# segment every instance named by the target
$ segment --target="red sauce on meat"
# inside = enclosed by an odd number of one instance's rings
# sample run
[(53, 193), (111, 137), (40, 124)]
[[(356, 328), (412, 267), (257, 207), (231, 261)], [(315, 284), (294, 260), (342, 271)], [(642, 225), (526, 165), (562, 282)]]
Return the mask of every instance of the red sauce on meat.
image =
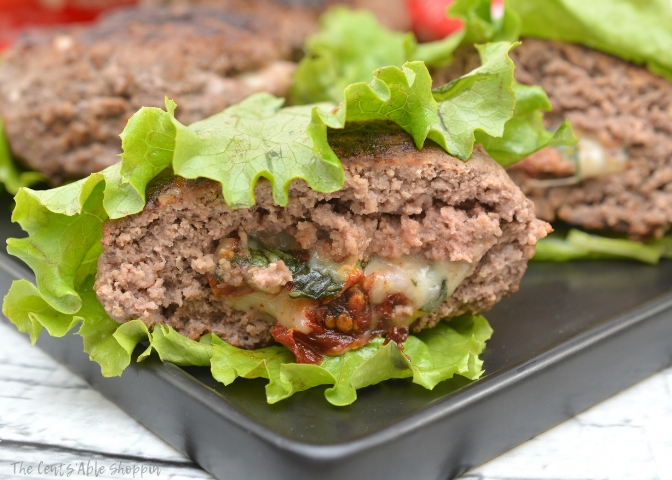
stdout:
[(410, 302), (405, 295), (397, 293), (388, 296), (382, 304), (374, 308), (380, 324), (372, 328), (374, 310), (371, 306), (369, 292), (372, 282), (366, 282), (367, 278), (360, 274), (357, 282), (351, 285), (335, 298), (324, 301), (307, 312), (307, 317), (310, 323), (310, 332), (306, 333), (293, 329), (289, 329), (278, 323), (273, 326), (272, 337), (292, 351), (298, 363), (320, 364), (325, 355), (341, 353), (346, 350), (357, 348), (366, 344), (374, 337), (387, 334), (385, 342), (393, 341), (403, 349), (402, 344), (408, 336), (408, 328), (388, 325), (391, 313), (396, 305), (405, 305)]
[(366, 334), (357, 336), (353, 336), (345, 334), (332, 330), (321, 328), (316, 329), (307, 334), (294, 329), (288, 330), (283, 324), (277, 323), (273, 327), (271, 332), (274, 339), (292, 351), (298, 363), (307, 363), (318, 364), (322, 362), (324, 355), (340, 353), (349, 348), (356, 348), (368, 343), (370, 336)]
[(391, 341), (396, 343), (400, 350), (404, 350), (403, 344), (407, 339), (409, 333), (409, 329), (405, 327), (397, 327), (395, 326), (388, 332), (386, 336), (383, 344), (386, 345)]
[(393, 293), (395, 294), (390, 294), (384, 299), (382, 303), (376, 306), (376, 315), (385, 319), (390, 319), (394, 311), (397, 306), (405, 306), (411, 303), (407, 296), (401, 293)]
[[(360, 283), (356, 283), (348, 288), (343, 290), (337, 297), (317, 303), (306, 315), (310, 324), (311, 333), (306, 333), (293, 329), (289, 330), (277, 322), (273, 328), (272, 333), (274, 339), (291, 350), (299, 363), (320, 363), (325, 355), (340, 353), (347, 349), (355, 348), (367, 344), (371, 337), (369, 329), (372, 319), (372, 310), (369, 305), (368, 294), (363, 291)], [(357, 277), (363, 280), (363, 274)]]

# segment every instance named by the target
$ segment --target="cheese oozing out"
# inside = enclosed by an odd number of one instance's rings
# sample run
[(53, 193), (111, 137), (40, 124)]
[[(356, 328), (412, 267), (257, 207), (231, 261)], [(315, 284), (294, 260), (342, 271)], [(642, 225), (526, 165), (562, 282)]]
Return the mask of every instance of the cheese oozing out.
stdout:
[[(379, 306), (398, 293), (404, 297), (404, 303), (393, 308), (392, 313), (388, 312), (385, 320), (387, 327), (409, 327), (415, 320), (436, 310), (457, 288), (473, 270), (473, 264), (467, 262), (431, 261), (420, 255), (408, 255), (393, 259), (386, 258), (373, 254), (363, 268), (356, 258), (350, 257), (339, 263), (323, 259), (315, 252), (309, 252), (308, 264), (318, 265), (336, 281), (346, 283), (354, 275), (368, 279), (368, 302), (374, 313), (369, 332), (381, 327), (381, 319), (375, 307)], [(239, 294), (235, 293), (221, 297), (231, 308), (240, 311), (248, 311), (271, 322), (278, 322), (289, 330), (293, 329), (309, 335), (314, 324), (310, 311), (325, 301), (293, 296), (291, 288), (283, 288), (276, 294), (248, 288)]]
[(413, 313), (405, 317), (393, 319), (396, 327), (408, 327), (416, 319), (433, 311), (452, 294), (472, 270), (472, 264), (463, 261), (455, 262), (447, 260), (432, 262), (421, 256), (415, 255), (408, 255), (393, 259), (387, 259), (374, 254), (364, 270), (364, 276), (373, 276), (373, 283), (370, 293), (372, 306), (381, 304), (387, 297), (396, 293), (404, 294), (410, 301)]
[(629, 149), (623, 146), (609, 147), (599, 140), (578, 130), (575, 133), (580, 140), (576, 145), (566, 146), (546, 147), (554, 149), (566, 160), (574, 163), (575, 173), (570, 176), (546, 179), (529, 179), (530, 185), (540, 188), (549, 188), (575, 185), (586, 179), (595, 178), (623, 172), (627, 169), (630, 158)]
[(629, 158), (627, 149), (623, 148), (607, 148), (600, 141), (587, 137), (581, 137), (579, 142), (576, 147), (578, 151), (577, 155), (578, 171), (580, 178), (584, 179), (597, 177), (614, 173), (620, 173), (626, 169)]

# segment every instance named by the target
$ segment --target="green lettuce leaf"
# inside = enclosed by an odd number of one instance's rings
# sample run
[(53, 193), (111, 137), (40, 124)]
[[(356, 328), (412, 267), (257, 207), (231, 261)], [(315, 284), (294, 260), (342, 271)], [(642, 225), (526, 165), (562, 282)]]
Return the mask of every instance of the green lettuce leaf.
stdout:
[(5, 189), (11, 194), (16, 194), (21, 187), (28, 187), (46, 181), (46, 177), (41, 173), (29, 171), (22, 171), (17, 166), (13, 159), (5, 133), (4, 124), (0, 117), (0, 184), (4, 184)]
[(73, 314), (79, 311), (82, 305), (82, 301), (75, 285), (77, 273), (85, 258), (94, 245), (100, 243), (102, 223), (107, 217), (103, 204), (104, 184), (100, 182), (105, 174), (94, 174), (88, 178), (72, 184), (46, 191), (35, 191), (28, 189), (21, 189), (15, 198), (16, 204), (12, 217), (13, 221), (18, 222), (30, 236), (20, 239), (7, 239), (7, 252), (23, 260), (35, 273), (38, 287), (44, 300), (57, 310), (66, 314)]
[(438, 68), (451, 64), (454, 51), (462, 45), (503, 41), (512, 42), (518, 39), (519, 29), (519, 19), (515, 13), (506, 10), (503, 19), (492, 19), (490, 15), (490, 4), (488, 0), (455, 0), (449, 10), (449, 16), (461, 18), (465, 24), (465, 28), (439, 41), (418, 44), (412, 33), (403, 33), (389, 29), (381, 25), (372, 13), (364, 11), (355, 11), (342, 6), (331, 9), (320, 18), (320, 30), (305, 41), (304, 48), (305, 56), (299, 63), (295, 72), (290, 98), (293, 104), (305, 104), (325, 101), (342, 102), (344, 88), (353, 83), (367, 81), (376, 69), (392, 65), (399, 67), (410, 61), (422, 61), (430, 68)]
[[(457, 0), (450, 6), (449, 15), (463, 19), (465, 28), (441, 41), (418, 45), (412, 36), (386, 29), (371, 14), (342, 8), (333, 9), (322, 17), (320, 31), (308, 39), (305, 46), (306, 56), (300, 63), (295, 74), (292, 99), (295, 104), (326, 100), (339, 101), (343, 99), (344, 85), (366, 80), (372, 71), (379, 69), (385, 70), (379, 78), (392, 71), (389, 65), (399, 66), (408, 60), (422, 60), (430, 67), (439, 67), (452, 62), (452, 54), (457, 47), (479, 43), (517, 40), (520, 29), (520, 20), (515, 12), (507, 8), (502, 19), (491, 18), (489, 0)], [(428, 135), (453, 155), (465, 160), (470, 156), (474, 142), (482, 144), (493, 158), (504, 166), (514, 163), (544, 147), (554, 145), (573, 145), (577, 140), (568, 121), (555, 132), (546, 131), (542, 111), (550, 110), (550, 104), (544, 92), (538, 87), (527, 87), (512, 83), (513, 65), (496, 48), (504, 49), (501, 42), (499, 47), (488, 46), (478, 48), (483, 64), (481, 68), (436, 90), (434, 94), (439, 121), (433, 125)], [(407, 129), (414, 137), (419, 148), (427, 133), (421, 130), (415, 133)], [(434, 111), (434, 106), (428, 103), (426, 109)]]
[(296, 364), (291, 353), (285, 348), (276, 346), (250, 351), (237, 348), (227, 344), (217, 337), (213, 337), (211, 370), (214, 378), (228, 386), (237, 378), (265, 378), (269, 380), (266, 390), (268, 403), (275, 403), (288, 397), (297, 392), (321, 385), (331, 385), (325, 392), (325, 398), (333, 405), (341, 406), (353, 403), (357, 397), (356, 390), (390, 379), (411, 378), (413, 382), (431, 390), (440, 382), (458, 375), (474, 380), (483, 375), (482, 362), (478, 357), (485, 347), (485, 343), (491, 336), (492, 330), (483, 316), (464, 315), (448, 322), (444, 322), (415, 336), (408, 336), (403, 353), (393, 341), (383, 346), (383, 339), (379, 338), (360, 348), (342, 355), (328, 357), (319, 365)]
[(156, 325), (150, 335), (150, 347), (143, 353), (142, 360), (146, 356), (150, 354), (152, 350), (157, 352), (162, 361), (168, 361), (179, 366), (209, 366), (212, 355), (212, 335), (206, 335), (200, 338), (198, 342), (193, 340), (178, 333), (169, 326)]
[(672, 234), (669, 234), (659, 239), (650, 239), (643, 243), (647, 244), (645, 245), (653, 246), (659, 249), (661, 253), (661, 258), (672, 258)]
[(482, 66), (463, 76), (435, 90), (434, 97), (438, 103), (438, 121), (430, 130), (428, 137), (459, 158), (466, 160), (471, 156), (476, 132), (481, 131), (485, 136), (498, 137), (503, 136), (505, 124), (512, 118), (516, 101), (513, 85), (514, 65), (507, 53), (517, 44), (499, 43), (476, 46), (482, 61)]
[[(338, 366), (328, 362), (322, 362), (327, 370), (335, 370), (338, 375), (334, 388), (325, 390), (325, 396), (330, 403), (340, 406), (351, 404), (357, 399), (356, 390), (390, 379), (398, 379), (412, 377), (411, 359), (407, 358), (394, 341), (384, 345), (382, 339), (378, 339), (365, 348), (346, 353), (346, 357), (340, 360)], [(333, 362), (333, 358), (328, 360)]]
[(479, 357), (480, 352), (485, 348), (485, 342), (491, 338), (493, 330), (483, 316), (464, 315), (453, 319), (447, 323), (443, 323), (434, 328), (420, 332), (415, 339), (407, 341), (404, 351), (413, 361), (411, 367), (413, 371), (413, 382), (430, 389), (434, 388), (438, 383), (453, 377), (457, 374), (472, 380), (479, 378), (483, 372), (483, 362)]
[(94, 277), (89, 276), (80, 287), (80, 295), (82, 306), (77, 315), (63, 313), (52, 307), (34, 285), (26, 280), (19, 280), (14, 282), (5, 298), (2, 310), (4, 315), (12, 321), (20, 331), (29, 333), (33, 345), (44, 328), (52, 337), (62, 337), (79, 325), (80, 327), (76, 333), (83, 338), (84, 351), (90, 355), (90, 359), (100, 364), (104, 376), (119, 376), (130, 363), (131, 355), (137, 344), (148, 336), (147, 328), (138, 320), (121, 325), (109, 317), (96, 297), (93, 287)]
[(305, 41), (304, 48), (305, 56), (299, 63), (295, 72), (290, 98), (293, 104), (305, 104), (326, 101), (337, 103), (343, 100), (343, 91), (350, 84), (368, 81), (373, 71), (379, 68), (392, 65), (400, 67), (407, 62), (417, 60), (423, 61), (430, 67), (447, 65), (452, 59), (452, 53), (459, 45), (462, 39), (461, 33), (441, 41), (418, 45), (412, 33), (403, 33), (388, 29), (381, 25), (373, 14), (364, 10), (355, 11), (342, 6), (331, 9), (320, 18), (320, 30)]
[(316, 365), (295, 363), (294, 357), (290, 351), (284, 347), (278, 346), (273, 346), (255, 350), (244, 350), (232, 346), (213, 335), (211, 370), (213, 377), (227, 386), (239, 377), (250, 379), (255, 378), (267, 378), (269, 382), (266, 387), (267, 399), (269, 403), (276, 403), (298, 392), (320, 385), (334, 383), (333, 375)]
[(651, 71), (672, 80), (672, 4), (666, 0), (506, 0), (507, 10), (512, 10), (521, 18), (521, 35), (581, 44), (609, 53), (635, 63), (646, 65)]
[(465, 23), (461, 45), (471, 45), (479, 43), (505, 41), (512, 42), (519, 39), (520, 29), (520, 19), (516, 13), (506, 9), (502, 18), (492, 18), (491, 13), (491, 0), (455, 0), (446, 11), (449, 17), (459, 18)]
[(344, 7), (337, 7), (326, 12), (320, 19), (320, 31), (306, 39), (304, 46), (305, 55), (297, 67), (290, 97), (293, 104), (299, 105), (327, 101), (337, 103), (343, 100), (343, 90), (352, 83), (368, 81), (373, 71), (382, 66), (391, 65), (400, 66), (410, 60), (409, 49), (413, 49), (414, 40), (411, 34), (405, 34), (387, 29), (380, 25), (372, 13), (365, 11), (354, 11)]
[(136, 213), (144, 207), (146, 185), (154, 178), (165, 169), (172, 165), (175, 150), (176, 138), (176, 128), (172, 120), (176, 107), (173, 101), (165, 98), (166, 112), (158, 108), (146, 107), (137, 112), (129, 121), (121, 136), (123, 149), (120, 176), (128, 186), (119, 186), (124, 193), (119, 202), (114, 205), (114, 213), (110, 214), (111, 218), (120, 218), (129, 214)]
[(514, 81), (513, 84), (516, 100), (513, 116), (506, 124), (502, 135), (498, 137), (488, 135), (481, 131), (476, 132), (476, 142), (482, 145), (493, 159), (505, 167), (509, 166), (539, 150), (549, 146), (574, 145), (579, 141), (575, 136), (570, 122), (566, 119), (555, 132), (549, 131), (545, 128), (543, 111), (551, 111), (552, 107), (546, 94), (541, 87), (524, 85)]
[(12, 321), (19, 331), (28, 333), (32, 344), (34, 345), (43, 329), (42, 323), (39, 319), (53, 314), (60, 315), (60, 312), (57, 312), (44, 301), (36, 287), (28, 281), (23, 279), (13, 282), (8, 293), (5, 297), (2, 309), (4, 315)]
[[(431, 77), (423, 62), (408, 62), (401, 69), (395, 66), (381, 68), (374, 73), (374, 79), (370, 84), (362, 83), (352, 84), (345, 89), (345, 100), (340, 105), (340, 111), (330, 118), (325, 118), (325, 123), (332, 128), (341, 125), (344, 121), (363, 122), (374, 120), (389, 120), (404, 128), (414, 139), (418, 150), (422, 148), (432, 125), (437, 122), (437, 104), (433, 97), (431, 86)], [(456, 139), (462, 149), (467, 146), (462, 144), (461, 139)]]
[(289, 183), (298, 178), (305, 180), (313, 189), (323, 192), (339, 190), (343, 186), (344, 175), (342, 166), (328, 144), (325, 126), (315, 112), (319, 107), (295, 107), (281, 108), (284, 101), (265, 93), (254, 95), (237, 105), (228, 108), (221, 113), (187, 127), (170, 116), (176, 128), (173, 168), (176, 174), (186, 178), (204, 177), (219, 181), (223, 186), (224, 197), (227, 203), (234, 208), (253, 206), (255, 202), (253, 188), (260, 177), (268, 178), (273, 188), (273, 196), (278, 205), (287, 205)]
[(552, 234), (538, 242), (536, 246), (536, 251), (533, 261), (542, 261), (561, 262), (573, 260), (610, 259), (630, 259), (654, 265), (658, 263), (661, 257), (672, 258), (672, 236), (641, 242), (631, 240), (624, 238), (610, 238), (587, 233), (576, 229), (570, 229), (566, 236), (556, 233)]

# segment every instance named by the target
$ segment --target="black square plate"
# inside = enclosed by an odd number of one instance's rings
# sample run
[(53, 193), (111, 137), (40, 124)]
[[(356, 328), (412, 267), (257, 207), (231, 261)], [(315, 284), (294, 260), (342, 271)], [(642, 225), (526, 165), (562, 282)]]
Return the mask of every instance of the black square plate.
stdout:
[[(351, 407), (333, 407), (324, 400), (322, 388), (300, 393), (273, 406), (265, 403), (264, 380), (239, 380), (227, 388), (214, 381), (206, 369), (182, 369), (152, 358), (140, 364), (133, 363), (121, 378), (105, 378), (82, 351), (81, 338), (71, 335), (59, 340), (43, 335), (37, 344), (82, 377), (137, 420), (220, 479), (319, 479), (365, 478), (370, 480), (400, 478), (446, 479), (454, 477), (506, 451), (672, 363), (672, 261), (665, 261), (656, 267), (624, 261), (559, 264), (531, 264), (518, 293), (498, 304), (487, 316), (495, 332), (484, 353), (486, 375), (477, 382), (455, 379), (440, 384), (431, 392), (404, 380), (389, 381), (358, 391), (359, 398)], [(13, 279), (33, 276), (4, 252), (0, 254), (0, 291), (4, 295)], [(4, 237), (16, 234), (15, 227), (0, 217), (0, 227)]]

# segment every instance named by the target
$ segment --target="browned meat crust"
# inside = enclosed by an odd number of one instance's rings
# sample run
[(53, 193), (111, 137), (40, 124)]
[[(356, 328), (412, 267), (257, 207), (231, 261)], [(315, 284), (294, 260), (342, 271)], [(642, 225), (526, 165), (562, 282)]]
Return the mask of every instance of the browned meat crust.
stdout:
[(238, 2), (229, 7), (150, 7), (119, 10), (92, 26), (72, 28), (58, 32), (28, 34), (7, 51), (0, 66), (0, 111), (13, 152), (31, 168), (45, 173), (56, 184), (66, 179), (82, 177), (116, 162), (121, 149), (119, 136), (130, 116), (143, 106), (163, 107), (165, 95), (178, 103), (177, 118), (188, 124), (210, 116), (258, 91), (265, 90), (282, 97), (289, 91), (294, 64), (289, 62), (301, 47), (305, 35), (316, 27), (316, 13), (312, 11), (282, 9), (273, 2)]
[(433, 260), (467, 260), (475, 265), (474, 271), (439, 310), (416, 321), (415, 331), (431, 326), (444, 317), (452, 317), (465, 312), (483, 312), (516, 289), (538, 239), (546, 235), (549, 225), (535, 218), (533, 204), (525, 198), (502, 169), (479, 149), (468, 163), (463, 163), (432, 144), (419, 153), (407, 133), (365, 127), (331, 134), (331, 141), (346, 169), (345, 188), (332, 194), (317, 193), (298, 180), (291, 185), (289, 206), (282, 208), (273, 203), (268, 182), (262, 180), (256, 188), (256, 207), (231, 211), (222, 200), (220, 185), (208, 180), (188, 181), (168, 176), (152, 185), (145, 210), (139, 214), (104, 224), (103, 233), (104, 251), (99, 260), (96, 293), (108, 313), (119, 322), (140, 317), (146, 324), (167, 324), (193, 339), (212, 331), (235, 345), (250, 348), (269, 343), (271, 323), (230, 309), (214, 296), (205, 276), (216, 268), (213, 255), (220, 240), (235, 231), (260, 235), (285, 231), (294, 236), (303, 249), (316, 248), (336, 259), (352, 254), (364, 258), (373, 253), (392, 258), (407, 254), (419, 254)]
[(643, 68), (585, 47), (528, 39), (512, 53), (517, 66), (516, 75), (519, 81), (530, 84), (539, 83), (549, 95), (556, 114), (569, 119), (578, 130), (599, 138), (604, 145), (629, 147), (630, 159), (626, 171), (585, 180), (579, 185), (541, 189), (534, 187), (522, 169), (512, 172), (513, 178), (536, 204), (538, 216), (550, 221), (558, 219), (590, 229), (608, 229), (627, 233), (634, 238), (663, 235), (668, 229), (672, 220), (672, 84)]

